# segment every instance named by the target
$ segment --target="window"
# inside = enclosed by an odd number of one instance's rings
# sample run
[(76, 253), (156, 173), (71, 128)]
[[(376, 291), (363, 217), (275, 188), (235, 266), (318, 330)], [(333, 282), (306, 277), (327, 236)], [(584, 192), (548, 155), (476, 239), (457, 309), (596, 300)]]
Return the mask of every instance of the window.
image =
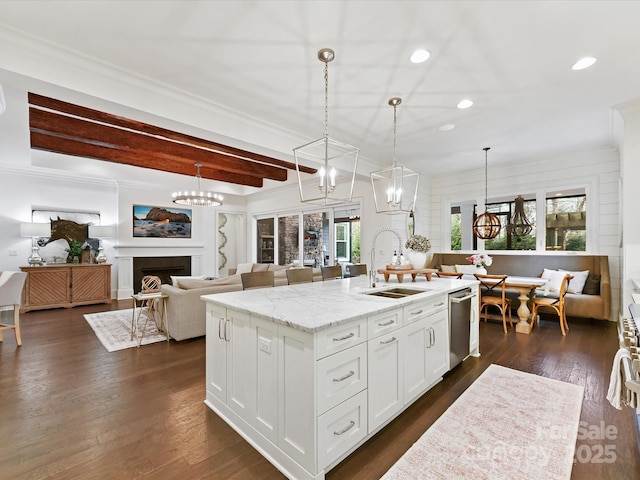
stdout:
[(586, 195), (582, 194), (578, 195), (569, 195), (563, 196), (559, 193), (548, 193), (546, 200), (546, 249), (554, 251), (586, 251)]
[[(510, 220), (513, 216), (515, 208), (515, 201), (506, 202), (492, 203), (487, 204), (487, 211), (496, 215), (500, 218), (501, 228), (499, 235), (493, 239), (485, 241), (485, 250), (536, 250), (536, 231), (535, 226), (528, 235), (520, 236), (513, 235), (508, 227)], [(536, 204), (535, 200), (524, 200), (524, 211), (528, 220), (534, 225), (536, 220)], [(477, 249), (477, 240), (474, 236), (474, 249)], [(478, 214), (476, 206), (476, 215)]]
[(451, 250), (462, 250), (462, 219), (461, 208), (458, 206), (454, 206), (451, 208), (450, 227), (450, 232)]
[(350, 261), (350, 244), (349, 223), (345, 222), (335, 223), (335, 257), (337, 261)]

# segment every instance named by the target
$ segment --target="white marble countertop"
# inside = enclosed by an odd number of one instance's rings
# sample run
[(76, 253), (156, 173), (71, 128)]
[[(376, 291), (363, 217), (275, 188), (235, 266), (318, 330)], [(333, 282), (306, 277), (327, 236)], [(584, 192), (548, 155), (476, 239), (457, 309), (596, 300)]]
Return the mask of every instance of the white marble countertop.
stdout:
[[(358, 319), (371, 314), (400, 307), (438, 294), (447, 293), (478, 284), (476, 280), (463, 280), (433, 277), (429, 282), (423, 277), (411, 282), (398, 283), (396, 279), (391, 279), (387, 282), (378, 282), (375, 288), (369, 288), (369, 277), (362, 276), (352, 278), (242, 291), (205, 295), (200, 298), (210, 303), (253, 314), (262, 318), (306, 331), (313, 332), (344, 322)], [(367, 292), (399, 287), (422, 290), (425, 292), (399, 299), (393, 299), (363, 294)]]

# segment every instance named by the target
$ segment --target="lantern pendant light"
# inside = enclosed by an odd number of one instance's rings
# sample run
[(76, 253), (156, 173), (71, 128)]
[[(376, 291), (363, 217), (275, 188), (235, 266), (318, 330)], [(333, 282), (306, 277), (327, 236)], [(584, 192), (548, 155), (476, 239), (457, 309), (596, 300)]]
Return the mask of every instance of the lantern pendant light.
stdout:
[(397, 106), (401, 104), (402, 100), (398, 97), (389, 99), (388, 104), (393, 107), (394, 112), (393, 133), (393, 157), (391, 167), (370, 173), (376, 209), (376, 213), (391, 214), (411, 214), (415, 208), (418, 187), (419, 173), (407, 167), (397, 163), (396, 154), (397, 132)]
[[(325, 103), (324, 132), (323, 137), (319, 139), (293, 149), (295, 160), (301, 202), (306, 202), (324, 205), (333, 205), (351, 202), (356, 174), (359, 149), (343, 142), (329, 137), (328, 130), (328, 63), (334, 60), (335, 52), (327, 47), (318, 51), (318, 59), (324, 63), (324, 99)], [(317, 165), (321, 165), (313, 179), (308, 181), (308, 175), (301, 171), (301, 167)]]
[(485, 240), (492, 239), (499, 235), (501, 229), (501, 225), (499, 217), (493, 213), (487, 212), (487, 176), (488, 166), (487, 153), (490, 147), (484, 147), (483, 149), (485, 153), (485, 211), (482, 215), (477, 216), (473, 223), (473, 233), (477, 238)]

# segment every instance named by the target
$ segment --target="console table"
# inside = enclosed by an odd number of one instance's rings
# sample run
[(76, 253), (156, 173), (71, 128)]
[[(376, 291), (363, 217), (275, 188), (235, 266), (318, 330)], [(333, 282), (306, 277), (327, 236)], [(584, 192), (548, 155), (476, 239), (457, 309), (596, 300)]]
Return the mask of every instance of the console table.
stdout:
[(21, 267), (21, 270), (27, 273), (27, 277), (23, 291), (21, 312), (54, 308), (70, 308), (75, 306), (102, 303), (111, 303), (111, 264), (57, 264), (51, 265), (28, 267)]

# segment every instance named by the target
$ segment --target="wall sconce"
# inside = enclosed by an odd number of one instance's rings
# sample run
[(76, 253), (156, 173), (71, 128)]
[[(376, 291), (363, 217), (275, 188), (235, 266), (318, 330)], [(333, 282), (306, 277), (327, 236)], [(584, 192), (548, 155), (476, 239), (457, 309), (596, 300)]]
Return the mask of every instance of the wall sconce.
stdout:
[(20, 223), (20, 236), (25, 237), (32, 238), (32, 252), (28, 260), (29, 265), (34, 266), (39, 266), (45, 263), (39, 253), (38, 237), (51, 237), (51, 223)]
[[(338, 140), (329, 137), (328, 132), (328, 64), (336, 57), (333, 50), (326, 48), (318, 51), (318, 59), (324, 63), (325, 98), (324, 136), (319, 139), (293, 149), (295, 159), (300, 195), (300, 201), (325, 205), (334, 205), (351, 202), (352, 198), (358, 161), (359, 149)], [(301, 167), (319, 163), (321, 165), (317, 173), (317, 182), (306, 182)]]
[(98, 264), (106, 263), (107, 257), (104, 253), (103, 243), (102, 239), (115, 236), (116, 232), (114, 226), (89, 225), (88, 230), (88, 234), (90, 238), (99, 238), (99, 244), (98, 253), (95, 259)]

